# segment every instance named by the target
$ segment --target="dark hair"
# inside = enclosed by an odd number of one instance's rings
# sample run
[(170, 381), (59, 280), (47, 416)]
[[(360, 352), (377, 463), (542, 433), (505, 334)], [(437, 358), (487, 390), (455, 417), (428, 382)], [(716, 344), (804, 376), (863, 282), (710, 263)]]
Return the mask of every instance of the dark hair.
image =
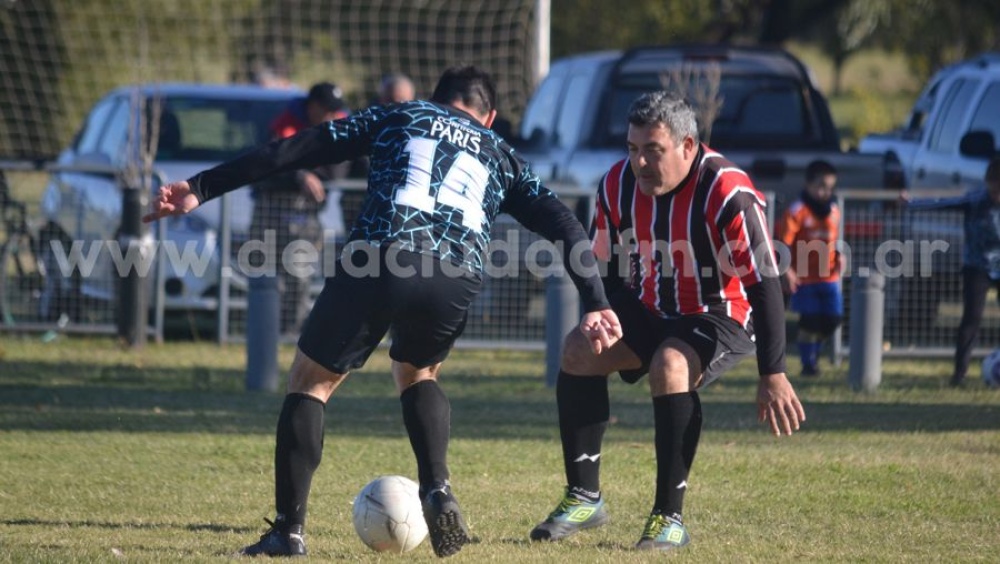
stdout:
[(322, 82), (314, 85), (310, 88), (307, 96), (307, 100), (318, 104), (325, 110), (332, 112), (340, 111), (346, 108), (346, 104), (343, 98), (343, 93), (341, 89), (334, 84), (327, 82)]
[(496, 86), (491, 76), (485, 71), (471, 65), (452, 67), (446, 70), (441, 76), (431, 97), (431, 101), (448, 105), (457, 100), (470, 109), (482, 115), (487, 114), (496, 108), (497, 100)]
[(807, 167), (805, 173), (806, 182), (811, 182), (822, 176), (831, 175), (837, 175), (837, 169), (830, 163), (823, 160), (817, 160), (810, 163)]
[(640, 126), (648, 126), (660, 124), (666, 127), (669, 131), (673, 140), (678, 143), (688, 136), (692, 137), (696, 143), (700, 142), (695, 112), (690, 104), (683, 98), (673, 93), (665, 91), (656, 91), (643, 94), (632, 103), (628, 112), (628, 122), (633, 125)]

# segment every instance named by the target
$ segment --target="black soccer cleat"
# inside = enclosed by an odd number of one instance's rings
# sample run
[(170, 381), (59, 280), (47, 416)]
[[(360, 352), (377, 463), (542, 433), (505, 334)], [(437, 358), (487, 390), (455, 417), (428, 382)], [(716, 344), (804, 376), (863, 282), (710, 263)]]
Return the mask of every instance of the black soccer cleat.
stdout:
[(305, 556), (307, 552), (304, 540), (303, 529), (301, 525), (291, 525), (286, 527), (266, 519), (265, 520), (270, 526), (269, 530), (261, 536), (259, 541), (240, 550), (237, 556), (245, 556), (249, 557), (264, 556), (272, 557), (277, 556)]
[(462, 515), (457, 501), (451, 491), (450, 485), (437, 485), (426, 494), (421, 496), (424, 518), (427, 524), (431, 543), (435, 555), (439, 557), (446, 557), (455, 554), (461, 550), (464, 545), (470, 542), (469, 531)]

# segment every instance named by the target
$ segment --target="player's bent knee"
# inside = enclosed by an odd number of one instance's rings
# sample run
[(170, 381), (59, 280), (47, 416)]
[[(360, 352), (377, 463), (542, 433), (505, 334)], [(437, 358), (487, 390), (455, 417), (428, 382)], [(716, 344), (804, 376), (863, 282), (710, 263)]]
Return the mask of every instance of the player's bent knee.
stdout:
[(297, 350), (296, 355), (289, 373), (287, 393), (302, 393), (312, 395), (325, 403), (335, 390), (348, 375), (335, 373), (327, 369), (304, 354), (301, 350)]
[(576, 374), (588, 374), (593, 368), (595, 357), (585, 336), (578, 331), (574, 331), (567, 335), (564, 341), (563, 350), (561, 357), (561, 365), (562, 369), (568, 372)]
[(682, 342), (673, 342), (662, 346), (657, 350), (650, 362), (649, 382), (654, 395), (687, 391), (696, 386), (700, 379), (702, 369), (700, 360), (693, 348)]
[(689, 369), (689, 358), (682, 352), (676, 349), (661, 349), (656, 352), (650, 363), (650, 369), (669, 374), (679, 373), (686, 374)]

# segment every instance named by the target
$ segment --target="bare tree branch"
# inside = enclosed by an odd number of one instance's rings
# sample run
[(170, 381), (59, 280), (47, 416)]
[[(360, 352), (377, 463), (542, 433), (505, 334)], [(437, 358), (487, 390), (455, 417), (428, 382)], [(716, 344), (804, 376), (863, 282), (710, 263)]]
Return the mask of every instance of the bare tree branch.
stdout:
[(704, 65), (685, 64), (678, 68), (660, 74), (660, 81), (664, 89), (673, 91), (687, 100), (695, 109), (699, 125), (699, 131), (701, 138), (706, 144), (710, 143), (713, 122), (720, 113), (724, 103), (724, 98), (720, 95), (721, 69), (717, 63), (709, 63)]

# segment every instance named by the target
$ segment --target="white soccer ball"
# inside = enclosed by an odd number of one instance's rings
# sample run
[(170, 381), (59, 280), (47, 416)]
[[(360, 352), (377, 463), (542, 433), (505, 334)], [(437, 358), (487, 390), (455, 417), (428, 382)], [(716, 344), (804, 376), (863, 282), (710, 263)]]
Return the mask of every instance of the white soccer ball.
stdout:
[(997, 349), (984, 358), (982, 364), (982, 378), (986, 386), (990, 388), (1000, 388), (1000, 349)]
[(404, 553), (416, 548), (427, 536), (428, 530), (423, 514), (417, 483), (403, 476), (390, 475), (376, 478), (365, 486), (356, 496), (353, 506), (353, 521), (357, 534), (367, 546), (378, 552)]

